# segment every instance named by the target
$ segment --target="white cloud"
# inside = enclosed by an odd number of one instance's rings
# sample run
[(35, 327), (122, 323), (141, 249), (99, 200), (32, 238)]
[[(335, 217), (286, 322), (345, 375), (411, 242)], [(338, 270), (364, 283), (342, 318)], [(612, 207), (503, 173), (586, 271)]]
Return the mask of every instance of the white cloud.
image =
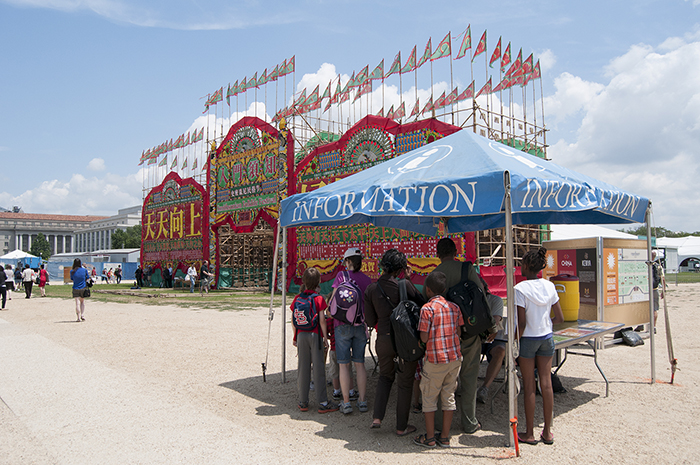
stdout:
[(88, 163), (87, 168), (88, 170), (97, 172), (100, 171), (104, 171), (106, 168), (104, 159), (98, 158), (94, 158)]
[(74, 174), (69, 181), (54, 180), (42, 182), (39, 186), (26, 191), (18, 196), (13, 196), (5, 192), (0, 193), (0, 205), (20, 205), (25, 212), (32, 213), (45, 213), (87, 215), (115, 215), (118, 209), (141, 204), (142, 170), (126, 177), (108, 174), (103, 177), (91, 177), (87, 178), (79, 174)]
[(553, 68), (556, 62), (556, 57), (550, 49), (548, 49), (536, 54), (537, 58), (540, 62), (541, 70), (542, 74), (546, 74), (546, 72)]
[(656, 49), (647, 45), (635, 45), (625, 54), (612, 60), (605, 69), (611, 81), (606, 85), (586, 82), (577, 77), (564, 73), (555, 80), (556, 94), (545, 99), (549, 115), (554, 118), (555, 123), (580, 111), (584, 114), (574, 142), (561, 140), (550, 148), (549, 155), (556, 162), (651, 199), (654, 205), (657, 224), (675, 230), (700, 231), (700, 218), (687, 213), (700, 211), (700, 198), (696, 192), (697, 179), (700, 174), (700, 155), (697, 149), (700, 145), (700, 42), (689, 43), (673, 38), (666, 41)]

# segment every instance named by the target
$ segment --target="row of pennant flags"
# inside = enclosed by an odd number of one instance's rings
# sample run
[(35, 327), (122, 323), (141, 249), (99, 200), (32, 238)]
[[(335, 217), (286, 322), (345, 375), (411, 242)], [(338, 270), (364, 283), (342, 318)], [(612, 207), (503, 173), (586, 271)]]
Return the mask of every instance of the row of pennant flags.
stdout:
[[(204, 127), (198, 130), (196, 128), (192, 133), (188, 132), (186, 136), (183, 134), (178, 137), (174, 142), (172, 139), (150, 149), (143, 151), (140, 159), (139, 166), (145, 163), (151, 165), (156, 163), (160, 155), (180, 148), (184, 148), (190, 145), (203, 140), (204, 136)], [(167, 157), (164, 157), (158, 165), (159, 167), (164, 166), (167, 162)], [(171, 169), (173, 169), (177, 166), (176, 159)], [(192, 168), (196, 168), (196, 158), (195, 160), (195, 164)], [(187, 167), (185, 163), (183, 169)]]
[[(362, 96), (372, 91), (372, 83), (376, 80), (384, 80), (394, 74), (403, 74), (415, 71), (428, 61), (433, 61), (452, 55), (452, 44), (451, 33), (448, 33), (433, 52), (430, 38), (421, 57), (417, 62), (415, 45), (407, 61), (402, 65), (399, 51), (388, 71), (384, 73), (384, 59), (370, 74), (368, 65), (358, 73), (354, 73), (343, 88), (338, 75), (334, 93), (331, 80), (322, 95), (318, 85), (308, 96), (305, 88), (298, 97), (290, 106), (278, 111), (272, 121), (298, 114), (303, 114), (321, 108), (323, 99), (327, 98), (324, 113), (330, 109), (332, 104), (341, 104), (349, 100), (354, 91), (353, 103)], [(433, 102), (432, 95), (422, 109), (417, 98), (409, 117), (425, 114), (460, 101), (509, 89), (516, 85), (523, 87), (533, 80), (541, 77), (541, 72), (539, 59), (535, 65), (533, 54), (523, 60), (521, 48), (515, 60), (512, 60), (511, 44), (502, 52), (502, 36), (498, 42), (488, 63), (491, 68), (500, 60), (500, 71), (505, 73), (498, 84), (493, 86), (492, 76), (475, 94), (475, 80), (461, 92), (456, 86), (448, 95), (446, 91)], [(455, 60), (463, 58), (471, 48), (471, 32), (470, 27), (456, 39), (463, 37)], [(485, 30), (470, 60), (487, 52), (487, 34)], [(405, 101), (395, 110), (391, 107), (385, 117), (392, 119), (398, 119), (406, 116)]]
[[(324, 110), (324, 114), (333, 105), (349, 101), (354, 93), (353, 104), (362, 96), (371, 92), (373, 81), (386, 79), (395, 74), (401, 75), (415, 71), (429, 61), (433, 61), (446, 57), (452, 57), (452, 41), (449, 31), (434, 51), (429, 37), (423, 55), (417, 60), (417, 47), (414, 46), (408, 60), (402, 64), (400, 50), (396, 55), (389, 69), (385, 72), (383, 59), (370, 74), (368, 64), (358, 73), (353, 72), (352, 77), (341, 87), (340, 75), (331, 81), (321, 95), (319, 85), (308, 94), (305, 88), (291, 105), (276, 112), (272, 121), (278, 121), (296, 114), (304, 114), (321, 108), (323, 99), (327, 99)], [(523, 60), (521, 47), (515, 60), (512, 60), (511, 43), (502, 51), (502, 38), (501, 36), (488, 62), (490, 68), (500, 61), (500, 82), (493, 87), (492, 77), (475, 93), (475, 80), (462, 92), (456, 86), (448, 95), (446, 91), (434, 101), (432, 95), (422, 108), (417, 98), (408, 117), (419, 116), (461, 101), (506, 90), (518, 85), (524, 87), (532, 80), (541, 78), (540, 61), (534, 62), (533, 53)], [(250, 78), (245, 77), (232, 85), (229, 83), (226, 90), (222, 87), (206, 97), (204, 115), (210, 108), (225, 99), (230, 107), (230, 97), (236, 96), (246, 91), (277, 80), (295, 71), (295, 55), (275, 66), (269, 74), (266, 69), (258, 76), (258, 71)], [(204, 127), (192, 134), (182, 135), (175, 141), (171, 140), (142, 153), (139, 164), (155, 164), (160, 155), (202, 140)], [(461, 42), (454, 60), (463, 58), (472, 51), (471, 28), (470, 24), (465, 31), (453, 40)], [(378, 115), (397, 120), (406, 116), (405, 101), (396, 109), (392, 106), (383, 116), (383, 107)], [(484, 31), (471, 58), (472, 63), (476, 57), (487, 53), (487, 31)], [(157, 166), (164, 166), (166, 158)], [(337, 80), (334, 92), (333, 82)]]

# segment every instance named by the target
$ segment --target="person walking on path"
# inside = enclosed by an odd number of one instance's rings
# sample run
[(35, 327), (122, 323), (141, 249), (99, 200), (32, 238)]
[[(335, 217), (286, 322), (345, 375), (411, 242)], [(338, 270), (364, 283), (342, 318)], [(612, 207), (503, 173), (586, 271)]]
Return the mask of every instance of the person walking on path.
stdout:
[(11, 295), (12, 290), (14, 290), (14, 275), (11, 264), (6, 264), (5, 267), (4, 272), (6, 276), (6, 282), (5, 280), (7, 292), (7, 300), (12, 300)]
[(45, 270), (45, 266), (46, 265), (42, 264), (39, 271), (39, 286), (41, 294), (41, 298), (46, 296), (45, 289), (46, 284), (49, 280), (49, 275), (47, 270)]
[(36, 276), (35, 272), (31, 269), (29, 264), (26, 264), (23, 272), (22, 273), (22, 279), (25, 290), (26, 299), (30, 299), (32, 291), (32, 286)]
[(120, 284), (122, 276), (122, 270), (120, 264), (115, 270), (116, 283), (119, 284)]
[(190, 285), (190, 293), (194, 293), (195, 285), (198, 273), (194, 263), (192, 263), (189, 267), (187, 271), (187, 275), (189, 279)]
[[(553, 435), (551, 431), (553, 412), (553, 392), (550, 374), (554, 352), (553, 325), (564, 321), (563, 313), (559, 302), (558, 294), (553, 283), (546, 279), (538, 278), (537, 274), (546, 266), (546, 249), (542, 246), (537, 250), (529, 250), (522, 259), (521, 273), (527, 279), (515, 285), (515, 302), (517, 309), (517, 322), (519, 338), (519, 351), (518, 364), (520, 368), (523, 382), (526, 425), (526, 433), (518, 433), (518, 442), (534, 445), (538, 442), (534, 435), (534, 418), (536, 399), (535, 365), (540, 376), (540, 388), (543, 404), (544, 426), (539, 439), (546, 444), (553, 444)], [(549, 317), (552, 312), (554, 317)]]
[(76, 308), (77, 322), (85, 321), (84, 315), (85, 305), (84, 300), (89, 278), (87, 270), (84, 267), (83, 269), (80, 258), (75, 258), (70, 274), (71, 280), (73, 281), (72, 294), (75, 300)]
[(1, 306), (0, 310), (5, 310), (5, 309), (7, 294), (6, 279), (6, 275), (4, 269), (0, 269), (0, 295), (2, 307)]
[[(391, 339), (391, 313), (400, 301), (400, 294), (398, 277), (404, 272), (408, 272), (406, 255), (396, 249), (389, 249), (383, 255), (380, 264), (383, 273), (376, 283), (370, 284), (365, 293), (365, 317), (368, 327), (377, 327), (376, 348), (380, 373), (375, 396), (372, 428), (380, 428), (385, 415), (391, 389), (395, 378), (397, 378), (396, 435), (403, 436), (415, 432), (417, 427), (408, 424), (417, 362), (408, 362), (397, 358)], [(422, 306), (424, 300), (411, 281), (405, 280), (407, 295), (409, 299)]]

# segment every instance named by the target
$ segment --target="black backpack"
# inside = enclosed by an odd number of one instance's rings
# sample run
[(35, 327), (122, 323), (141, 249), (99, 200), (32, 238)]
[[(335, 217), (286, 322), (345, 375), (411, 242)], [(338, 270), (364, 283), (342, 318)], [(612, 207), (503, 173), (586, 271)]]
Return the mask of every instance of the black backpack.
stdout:
[[(400, 302), (393, 310), (390, 316), (391, 328), (391, 337), (393, 348), (399, 358), (407, 362), (414, 362), (422, 359), (425, 354), (425, 347), (421, 345), (420, 336), (418, 329), (417, 330), (420, 317), (421, 307), (413, 301), (407, 299), (406, 283), (403, 279), (399, 281)], [(379, 283), (376, 284), (386, 299), (391, 302)]]
[(447, 300), (457, 304), (461, 310), (464, 321), (464, 325), (462, 328), (462, 336), (464, 339), (482, 334), (494, 326), (494, 324), (484, 292), (476, 283), (468, 279), (468, 267), (472, 266), (471, 262), (462, 262), (461, 277), (460, 282), (449, 289), (446, 296)]

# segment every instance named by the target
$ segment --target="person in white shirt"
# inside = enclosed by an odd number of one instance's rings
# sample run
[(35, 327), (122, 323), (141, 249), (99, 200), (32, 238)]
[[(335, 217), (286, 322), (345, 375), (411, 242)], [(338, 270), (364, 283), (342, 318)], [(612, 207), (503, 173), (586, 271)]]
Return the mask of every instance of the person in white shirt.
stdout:
[(196, 279), (198, 274), (197, 270), (194, 265), (195, 264), (191, 264), (188, 269), (187, 271), (187, 275), (189, 279), (190, 283), (190, 292), (193, 293), (194, 291)]
[[(554, 351), (553, 332), (553, 324), (562, 323), (564, 319), (557, 292), (553, 283), (545, 279), (537, 278), (538, 273), (546, 266), (546, 249), (542, 246), (537, 250), (529, 250), (522, 259), (521, 274), (527, 279), (515, 285), (515, 301), (517, 309), (517, 323), (520, 346), (518, 361), (522, 374), (526, 423), (526, 433), (518, 433), (518, 442), (534, 445), (539, 441), (534, 437), (534, 417), (536, 394), (535, 365), (540, 375), (540, 386), (543, 403), (544, 425), (540, 438), (545, 444), (553, 444), (553, 436), (551, 430), (553, 411), (553, 393), (550, 375)], [(549, 317), (552, 311), (555, 318)]]
[(22, 278), (23, 284), (25, 289), (26, 299), (31, 299), (32, 286), (36, 276), (33, 270), (31, 269), (29, 264), (26, 264), (24, 269), (22, 273)]

